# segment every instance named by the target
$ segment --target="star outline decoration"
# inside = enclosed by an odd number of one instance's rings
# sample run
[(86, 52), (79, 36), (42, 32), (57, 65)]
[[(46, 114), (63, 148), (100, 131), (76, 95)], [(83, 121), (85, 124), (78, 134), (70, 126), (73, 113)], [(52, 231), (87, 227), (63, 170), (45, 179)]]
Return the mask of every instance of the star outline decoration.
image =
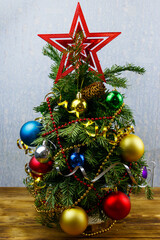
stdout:
[[(56, 78), (54, 83), (57, 83), (59, 79), (64, 77), (70, 73), (74, 70), (75, 70), (74, 66), (70, 63), (69, 59), (70, 53), (65, 51), (69, 48), (68, 47), (74, 44), (74, 40), (73, 42), (75, 36), (78, 32), (82, 31), (84, 37), (83, 38), (82, 45), (83, 43), (81, 54), (81, 60), (85, 62), (85, 61), (89, 59), (89, 69), (90, 71), (94, 71), (101, 75), (101, 79), (105, 82), (106, 82), (97, 54), (97, 52), (110, 42), (119, 35), (122, 33), (120, 32), (96, 32), (90, 33), (85, 19), (79, 2), (78, 2), (76, 10), (73, 19), (70, 30), (68, 34), (63, 33), (61, 34), (38, 34), (38, 36), (42, 38), (44, 40), (63, 53)], [(65, 71), (63, 71), (64, 69), (65, 67)]]

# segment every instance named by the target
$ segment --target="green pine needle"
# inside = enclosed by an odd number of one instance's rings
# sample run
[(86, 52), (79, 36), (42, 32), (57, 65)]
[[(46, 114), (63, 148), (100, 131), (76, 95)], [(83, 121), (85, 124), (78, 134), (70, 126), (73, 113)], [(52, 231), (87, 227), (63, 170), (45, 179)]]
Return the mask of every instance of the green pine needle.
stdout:
[[(83, 36), (80, 32), (75, 41), (76, 44), (66, 50), (72, 55), (70, 60), (75, 68), (73, 72), (62, 78), (55, 84), (54, 83), (60, 64), (62, 55), (49, 44), (43, 48), (43, 54), (49, 57), (53, 62), (49, 76), (53, 81), (52, 93), (49, 95), (53, 118), (58, 130), (58, 140), (56, 130), (44, 137), (41, 135), (54, 129), (54, 124), (50, 117), (50, 112), (45, 100), (38, 106), (33, 109), (42, 115), (42, 120), (43, 128), (39, 137), (33, 142), (37, 145), (41, 145), (44, 140), (50, 140), (58, 147), (55, 150), (50, 142), (47, 143), (51, 153), (49, 160), (54, 159), (52, 170), (43, 176), (42, 183), (47, 183), (43, 189), (39, 190), (35, 197), (35, 205), (42, 210), (46, 208), (49, 209), (54, 208), (55, 205), (70, 206), (82, 196), (87, 189), (85, 185), (76, 180), (74, 176), (66, 177), (62, 175), (70, 174), (70, 170), (66, 164), (67, 159), (70, 165), (70, 155), (74, 151), (74, 145), (80, 144), (80, 152), (84, 154), (85, 159), (84, 168), (90, 180), (94, 179), (99, 167), (109, 153), (113, 146), (110, 140), (114, 140), (113, 133), (117, 134), (119, 130), (135, 124), (133, 114), (129, 106), (125, 105), (120, 113), (115, 118), (105, 138), (103, 134), (103, 127), (109, 126), (111, 119), (107, 119), (102, 117), (113, 116), (117, 110), (108, 105), (105, 100), (108, 93), (106, 88), (105, 94), (101, 95), (98, 99), (94, 98), (87, 100), (87, 110), (80, 115), (82, 119), (86, 118), (86, 121), (74, 122), (71, 124), (65, 124), (77, 119), (75, 113), (70, 113), (72, 101), (76, 98), (77, 93), (94, 82), (101, 81), (101, 75), (89, 70), (89, 61), (84, 63), (80, 58), (81, 46), (80, 41)], [(103, 212), (102, 204), (97, 205), (98, 201), (97, 194), (103, 198), (107, 192), (102, 188), (108, 187), (112, 189), (116, 187), (125, 192), (129, 185), (133, 184), (128, 174), (123, 177), (126, 172), (123, 164), (118, 164), (97, 181), (93, 184), (97, 191), (92, 190), (80, 201), (79, 205), (86, 210), (93, 208), (89, 215), (99, 218), (106, 221), (106, 217)], [(139, 74), (144, 74), (144, 68), (131, 64), (127, 64), (123, 66), (114, 65), (110, 68), (106, 68), (104, 72), (106, 83), (110, 85), (114, 88), (128, 88), (127, 78), (122, 75), (124, 71), (130, 71)], [(131, 171), (138, 185), (133, 185), (133, 193), (137, 193), (141, 190), (140, 186), (146, 184), (145, 180), (141, 177), (141, 166), (148, 166), (142, 155), (136, 165), (133, 161)], [(108, 168), (114, 163), (118, 162), (123, 163), (121, 155), (121, 151), (118, 144), (117, 144), (109, 159), (104, 163), (102, 171)], [(59, 223), (59, 217), (58, 213), (52, 216), (45, 214), (40, 214), (39, 222), (52, 228), (53, 222)], [(95, 122), (87, 127), (84, 124), (88, 122), (88, 117), (92, 122), (94, 118), (102, 118), (96, 121), (96, 125), (98, 129), (95, 137), (91, 136), (87, 133), (95, 134)], [(34, 179), (29, 177), (27, 183), (24, 179), (24, 182), (29, 191), (32, 192), (34, 188)], [(86, 184), (90, 184), (90, 181), (84, 178), (82, 173), (79, 168), (75, 175)], [(147, 185), (145, 189), (147, 198), (152, 199), (153, 197), (151, 188)], [(67, 109), (63, 106), (59, 106), (59, 102), (68, 101)], [(64, 153), (61, 152), (58, 141), (61, 143), (65, 152), (66, 159), (63, 157)], [(48, 201), (45, 206), (40, 206), (40, 202)], [(56, 166), (58, 166), (61, 172), (61, 176), (57, 171)], [(80, 63), (79, 68), (77, 68), (77, 63)], [(58, 157), (53, 158), (59, 152)], [(48, 196), (48, 189), (51, 190)]]

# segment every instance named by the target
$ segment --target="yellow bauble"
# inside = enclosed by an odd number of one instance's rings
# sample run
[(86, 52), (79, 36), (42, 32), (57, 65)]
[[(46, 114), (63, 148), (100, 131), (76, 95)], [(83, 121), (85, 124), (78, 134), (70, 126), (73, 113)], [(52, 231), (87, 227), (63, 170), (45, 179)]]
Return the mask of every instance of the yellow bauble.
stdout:
[(122, 139), (120, 143), (120, 147), (122, 151), (122, 156), (125, 161), (130, 162), (134, 162), (141, 158), (144, 153), (144, 144), (142, 140), (137, 136), (133, 134), (129, 134)]
[(86, 110), (87, 106), (87, 104), (85, 100), (80, 98), (81, 99), (76, 99), (72, 101), (71, 106), (72, 109), (76, 111), (74, 112), (82, 113)]
[(76, 207), (76, 208), (67, 209), (63, 211), (60, 217), (60, 225), (63, 231), (71, 235), (78, 235), (84, 232), (88, 225), (88, 217), (85, 211), (81, 208), (80, 207)]

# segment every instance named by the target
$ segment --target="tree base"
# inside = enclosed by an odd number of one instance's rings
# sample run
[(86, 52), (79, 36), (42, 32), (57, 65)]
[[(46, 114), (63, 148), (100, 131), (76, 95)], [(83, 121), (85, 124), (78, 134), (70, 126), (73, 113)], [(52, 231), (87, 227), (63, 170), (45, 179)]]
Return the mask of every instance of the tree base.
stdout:
[(86, 230), (85, 229), (85, 233), (88, 233), (86, 234), (90, 233), (100, 231), (103, 229), (105, 229), (109, 227), (113, 222), (113, 220), (111, 219), (109, 219), (106, 221), (105, 222), (99, 219), (98, 220), (96, 219), (95, 221), (95, 218), (89, 217), (88, 226)]

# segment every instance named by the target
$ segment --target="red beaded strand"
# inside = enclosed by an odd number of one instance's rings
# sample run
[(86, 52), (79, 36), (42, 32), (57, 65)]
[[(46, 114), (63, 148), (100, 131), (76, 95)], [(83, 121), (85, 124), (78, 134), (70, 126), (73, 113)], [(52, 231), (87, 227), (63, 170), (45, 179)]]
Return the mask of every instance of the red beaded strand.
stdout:
[[(88, 120), (96, 121), (101, 120), (107, 119), (109, 120), (113, 118), (113, 116), (104, 116), (106, 117), (92, 118), (86, 118), (73, 120), (60, 126), (58, 126), (58, 129), (64, 128), (65, 126), (70, 125), (73, 123), (78, 122), (82, 122)], [(43, 134), (42, 137), (44, 137), (51, 134), (52, 133), (56, 131), (56, 129), (54, 129), (50, 131)], [(53, 116), (53, 114), (51, 118), (52, 122), (54, 122)], [(121, 108), (118, 113), (117, 114), (117, 115), (121, 113)], [(51, 114), (52, 114), (51, 110), (50, 113)], [(50, 107), (49, 111), (51, 109)]]
[[(50, 103), (49, 98), (46, 99), (50, 113), (50, 115), (53, 125), (55, 133), (56, 131), (57, 137), (57, 141), (63, 155), (63, 157), (65, 160), (68, 168), (71, 173), (72, 171), (71, 167), (70, 167), (68, 162), (64, 151), (62, 145), (61, 145), (59, 136), (58, 131), (59, 128), (56, 127), (56, 123), (55, 122), (52, 114), (51, 107)], [(86, 183), (82, 181), (74, 174), (73, 177), (74, 175), (75, 179), (81, 183), (83, 183), (85, 186), (90, 187), (95, 191), (97, 191), (95, 187)], [(50, 135), (48, 134), (52, 133), (53, 130), (49, 132), (45, 135)], [(99, 199), (101, 198), (98, 194), (97, 192), (96, 195)], [(63, 127), (68, 125), (66, 122), (63, 126), (62, 124)], [(74, 122), (77, 121), (78, 120), (72, 121), (72, 122), (75, 121)]]
[(102, 202), (105, 196), (106, 197), (109, 193), (109, 191), (107, 191), (103, 197), (100, 197), (99, 195), (99, 200), (97, 204), (97, 205), (96, 204), (93, 208), (86, 210), (85, 209), (86, 213), (88, 213), (92, 211), (96, 208), (97, 208), (98, 205), (99, 206)]
[[(63, 125), (56, 127), (56, 124), (54, 120), (50, 103), (49, 98), (46, 98), (50, 114), (51, 119), (53, 124), (54, 129), (53, 130), (46, 133), (42, 135), (43, 137), (50, 134), (55, 131), (57, 136), (57, 141), (63, 155), (63, 157), (65, 160), (68, 168), (71, 173), (72, 171), (71, 167), (70, 167), (68, 162), (64, 151), (62, 146), (60, 142), (59, 134), (58, 133), (58, 129), (60, 129), (66, 126), (76, 122), (90, 120), (95, 121), (105, 119), (111, 119), (114, 117), (112, 116), (106, 117), (92, 118), (88, 118), (72, 120), (71, 122), (66, 123)], [(75, 174), (73, 175), (75, 179), (89, 188), (89, 187), (93, 189), (95, 191), (97, 191), (95, 187), (92, 185), (86, 183), (81, 180)], [(102, 201), (104, 197), (108, 194), (109, 191), (102, 197), (101, 198), (97, 192), (96, 195), (99, 200), (97, 204), (98, 207)], [(96, 206), (95, 207), (86, 211), (88, 213), (93, 210)], [(128, 174), (126, 172), (125, 174), (121, 180)], [(132, 164), (130, 162), (130, 164), (129, 168), (131, 169)], [(132, 189), (130, 189), (129, 193), (129, 197), (132, 190)], [(116, 114), (120, 114), (121, 110), (120, 111)]]

